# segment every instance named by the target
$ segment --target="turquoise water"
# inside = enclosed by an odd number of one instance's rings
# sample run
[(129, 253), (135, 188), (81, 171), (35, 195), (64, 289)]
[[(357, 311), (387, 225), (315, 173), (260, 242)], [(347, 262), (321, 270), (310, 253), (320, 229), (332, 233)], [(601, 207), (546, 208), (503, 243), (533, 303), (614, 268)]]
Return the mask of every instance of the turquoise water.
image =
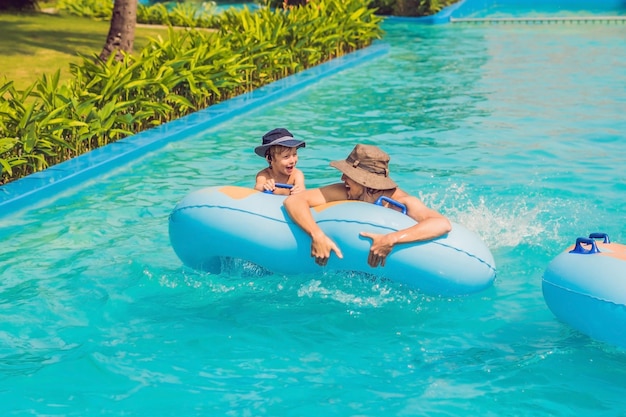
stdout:
[(626, 2), (619, 0), (493, 0), (463, 0), (455, 10), (454, 6), (449, 10), (454, 9), (451, 15), (455, 18), (519, 18), (523, 19), (544, 18), (575, 18), (622, 17), (626, 16)]
[(626, 17), (626, 6), (615, 7), (599, 4), (590, 4), (579, 10), (574, 11), (565, 9), (557, 5), (553, 6), (547, 6), (542, 4), (532, 5), (511, 5), (509, 6), (497, 4), (490, 7), (480, 8), (473, 12), (469, 12), (463, 15), (464, 18), (557, 18), (578, 18), (601, 17)]
[[(622, 143), (626, 126), (626, 25), (473, 25), (415, 26), (399, 23), (385, 25), (389, 54), (322, 80), (296, 93), (177, 142), (40, 202), (37, 206), (0, 217), (0, 236), (3, 242), (0, 265), (0, 411), (3, 416), (139, 415), (144, 416), (427, 416), (452, 415), (513, 416), (621, 415), (626, 406), (626, 355), (623, 350), (591, 340), (557, 321), (542, 301), (541, 276), (549, 261), (579, 236), (603, 230), (616, 242), (626, 242), (623, 208), (626, 189), (626, 152)], [(290, 277), (269, 275), (234, 261), (220, 276), (185, 271), (169, 245), (166, 218), (178, 200), (194, 189), (219, 184), (250, 185), (264, 161), (252, 153), (263, 132), (282, 125), (308, 142), (299, 162), (311, 187), (339, 179), (338, 172), (327, 165), (330, 160), (344, 158), (356, 142), (376, 143), (392, 155), (392, 176), (402, 187), (480, 235), (492, 250), (499, 270), (494, 287), (474, 296), (453, 299), (428, 297), (392, 282), (373, 282), (340, 273)]]
[[(215, 7), (215, 12), (220, 13), (232, 8), (238, 10), (246, 8), (252, 10), (256, 9), (260, 7), (260, 5), (253, 2), (221, 2), (217, 1)], [(140, 0), (140, 4), (149, 5), (159, 3), (158, 1)], [(173, 0), (172, 2), (162, 2), (170, 9), (174, 7), (178, 2)], [(205, 2), (199, 1), (195, 3), (197, 3), (200, 9), (203, 9), (204, 5), (210, 2)]]
[(219, 13), (232, 8), (237, 9), (249, 8), (248, 9), (252, 10), (256, 9), (260, 7), (261, 6), (253, 2), (248, 2), (226, 3), (222, 3), (218, 2), (216, 8), (216, 9)]

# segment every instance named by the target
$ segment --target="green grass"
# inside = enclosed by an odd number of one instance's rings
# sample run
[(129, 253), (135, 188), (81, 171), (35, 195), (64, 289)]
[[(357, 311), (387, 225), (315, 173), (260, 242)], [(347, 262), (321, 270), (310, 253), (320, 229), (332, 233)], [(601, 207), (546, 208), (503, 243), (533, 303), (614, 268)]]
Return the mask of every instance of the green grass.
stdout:
[[(70, 62), (81, 62), (78, 53), (89, 56), (99, 54), (104, 45), (109, 28), (109, 22), (92, 20), (87, 18), (39, 13), (30, 14), (0, 14), (0, 86), (6, 81), (14, 81), (17, 90), (24, 89), (32, 84), (43, 74), (53, 74), (57, 69), (61, 69), (61, 80), (67, 79), (70, 75), (69, 66)], [(149, 39), (160, 36), (167, 39), (167, 28), (158, 26), (138, 26), (136, 30), (135, 51), (139, 50), (146, 45)]]

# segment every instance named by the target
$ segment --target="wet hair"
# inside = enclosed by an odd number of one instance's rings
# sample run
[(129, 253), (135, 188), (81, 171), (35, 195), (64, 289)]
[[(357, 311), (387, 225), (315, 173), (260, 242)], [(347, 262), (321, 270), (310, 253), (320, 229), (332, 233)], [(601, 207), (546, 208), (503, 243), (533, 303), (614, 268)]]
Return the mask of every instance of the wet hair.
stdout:
[(374, 188), (365, 187), (365, 189), (363, 195), (364, 196), (362, 201), (364, 201), (370, 203), (374, 203), (377, 199), (383, 195), (386, 190), (372, 189)]
[(280, 145), (271, 145), (266, 151), (265, 156), (267, 160), (271, 162), (273, 158), (274, 155), (284, 152), (286, 150), (290, 150), (294, 148)]

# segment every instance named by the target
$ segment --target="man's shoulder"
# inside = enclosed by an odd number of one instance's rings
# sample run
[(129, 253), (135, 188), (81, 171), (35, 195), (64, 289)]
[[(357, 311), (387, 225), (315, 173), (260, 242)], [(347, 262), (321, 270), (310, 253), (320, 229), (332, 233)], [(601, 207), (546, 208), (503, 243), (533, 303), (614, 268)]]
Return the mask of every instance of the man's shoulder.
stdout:
[(326, 202), (330, 202), (344, 200), (348, 199), (346, 188), (344, 183), (336, 183), (317, 188), (323, 195)]
[(391, 196), (392, 199), (398, 199), (407, 197), (411, 197), (411, 195), (406, 192), (398, 187), (398, 188), (395, 189)]
[(397, 188), (392, 195), (391, 198), (406, 205), (409, 201), (420, 202), (421, 204), (421, 200), (417, 197), (408, 193), (403, 190), (399, 188)]

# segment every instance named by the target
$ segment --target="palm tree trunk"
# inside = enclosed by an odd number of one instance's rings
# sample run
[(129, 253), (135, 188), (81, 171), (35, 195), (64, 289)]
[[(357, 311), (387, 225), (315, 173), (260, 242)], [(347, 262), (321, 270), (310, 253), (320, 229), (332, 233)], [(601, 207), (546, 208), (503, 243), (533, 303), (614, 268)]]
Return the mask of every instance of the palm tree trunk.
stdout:
[(99, 56), (101, 60), (106, 61), (112, 53), (115, 53), (115, 59), (121, 61), (122, 57), (121, 51), (130, 52), (133, 50), (137, 11), (137, 0), (115, 0), (110, 27), (106, 42)]

